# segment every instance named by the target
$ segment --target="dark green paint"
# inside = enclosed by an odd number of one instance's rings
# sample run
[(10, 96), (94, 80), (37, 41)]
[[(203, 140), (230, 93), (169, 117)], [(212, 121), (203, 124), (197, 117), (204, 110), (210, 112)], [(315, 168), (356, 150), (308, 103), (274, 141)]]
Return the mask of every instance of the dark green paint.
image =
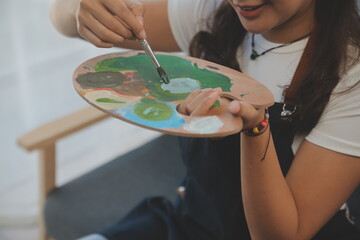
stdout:
[(77, 79), (76, 80), (82, 87), (89, 88), (110, 88), (118, 86), (127, 78), (121, 73), (120, 72), (102, 71), (103, 72), (87, 73), (78, 75)]

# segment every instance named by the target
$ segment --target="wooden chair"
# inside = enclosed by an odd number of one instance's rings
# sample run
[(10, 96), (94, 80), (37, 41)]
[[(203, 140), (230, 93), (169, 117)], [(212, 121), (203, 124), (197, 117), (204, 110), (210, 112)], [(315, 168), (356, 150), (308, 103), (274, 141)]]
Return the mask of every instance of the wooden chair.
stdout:
[(39, 167), (40, 196), (39, 201), (41, 211), (39, 218), (40, 240), (53, 238), (59, 240), (67, 240), (74, 239), (113, 224), (144, 197), (148, 195), (160, 195), (174, 199), (176, 195), (176, 189), (185, 171), (181, 161), (176, 137), (163, 135), (136, 149), (62, 186), (56, 186), (56, 145), (57, 141), (105, 119), (109, 116), (93, 107), (89, 107), (44, 125), (18, 138), (18, 144), (28, 151), (36, 150), (40, 152)]

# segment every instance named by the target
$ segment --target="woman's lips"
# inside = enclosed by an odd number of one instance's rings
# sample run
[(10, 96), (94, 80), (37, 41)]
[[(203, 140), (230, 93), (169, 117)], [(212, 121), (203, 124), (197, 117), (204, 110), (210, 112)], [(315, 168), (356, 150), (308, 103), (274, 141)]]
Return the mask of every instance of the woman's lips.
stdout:
[(264, 5), (266, 5), (266, 3), (264, 3), (259, 5), (253, 6), (236, 6), (238, 9), (239, 14), (243, 17), (248, 18), (254, 18), (260, 15), (263, 10)]

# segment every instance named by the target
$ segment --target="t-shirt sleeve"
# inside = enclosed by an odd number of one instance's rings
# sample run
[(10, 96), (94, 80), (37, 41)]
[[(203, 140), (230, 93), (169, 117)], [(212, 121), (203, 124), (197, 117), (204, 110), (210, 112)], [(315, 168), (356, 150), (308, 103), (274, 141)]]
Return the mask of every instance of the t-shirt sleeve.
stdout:
[(318, 123), (305, 139), (317, 145), (340, 153), (360, 157), (360, 84), (353, 85), (360, 81), (360, 64), (358, 64), (349, 71), (348, 74), (344, 76), (335, 89)]
[(189, 53), (188, 52), (190, 42), (193, 37), (197, 32), (202, 30), (206, 30), (208, 25), (207, 21), (210, 16), (218, 6), (221, 2), (221, 0), (168, 0), (168, 13), (170, 26), (173, 34), (177, 43), (183, 52)]

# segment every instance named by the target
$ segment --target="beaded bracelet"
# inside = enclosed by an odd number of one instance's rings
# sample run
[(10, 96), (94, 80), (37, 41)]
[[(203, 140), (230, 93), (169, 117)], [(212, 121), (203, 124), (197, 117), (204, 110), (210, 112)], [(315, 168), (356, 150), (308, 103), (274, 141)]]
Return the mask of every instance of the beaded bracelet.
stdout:
[(256, 126), (252, 128), (248, 129), (244, 129), (242, 132), (248, 136), (258, 136), (264, 133), (266, 130), (269, 124), (269, 112), (267, 108), (265, 108), (265, 110), (264, 119)]

